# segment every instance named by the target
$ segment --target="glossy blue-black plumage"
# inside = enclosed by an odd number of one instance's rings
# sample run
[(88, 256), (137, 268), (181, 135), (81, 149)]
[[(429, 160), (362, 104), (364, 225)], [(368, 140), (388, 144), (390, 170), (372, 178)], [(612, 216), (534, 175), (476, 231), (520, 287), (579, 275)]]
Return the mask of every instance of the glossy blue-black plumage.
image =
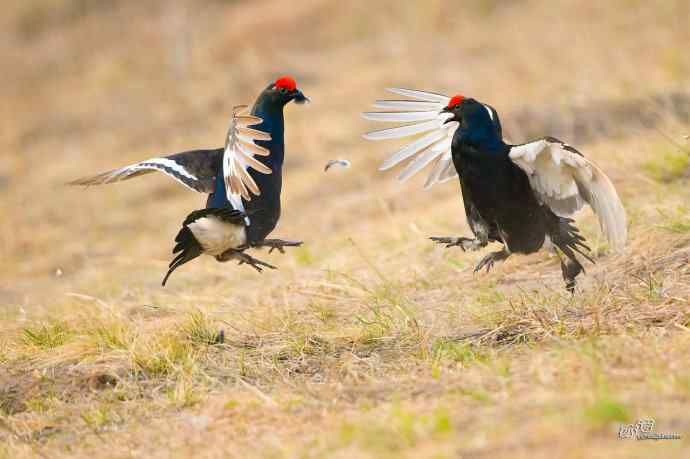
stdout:
[[(281, 209), (280, 197), (282, 188), (282, 169), (285, 151), (284, 142), (284, 106), (292, 100), (298, 100), (305, 97), (298, 91), (287, 93), (270, 85), (261, 93), (250, 112), (264, 121), (251, 127), (271, 134), (271, 141), (256, 141), (257, 144), (268, 149), (270, 153), (268, 156), (257, 156), (256, 159), (271, 168), (272, 174), (263, 174), (249, 168), (249, 173), (256, 183), (261, 192), (259, 196), (252, 196), (251, 200), (243, 200), (245, 211), (250, 217), (250, 224), (247, 228), (248, 243), (264, 240), (275, 227), (280, 217)], [(227, 198), (223, 176), (222, 165), (218, 170), (215, 190), (208, 198), (207, 207), (226, 207), (231, 205)]]
[[(465, 99), (461, 104), (460, 123), (452, 142), (452, 158), (457, 169), (462, 171), (461, 185), (468, 220), (480, 216), (482, 223), (489, 228), (489, 240), (504, 242), (510, 252), (530, 253), (539, 250), (544, 243), (547, 227), (547, 221), (554, 215), (538, 202), (525, 173), (509, 159), (510, 146), (503, 141), (500, 131), (496, 129), (497, 115), (491, 116), (486, 106), (472, 99)], [(469, 212), (470, 209), (475, 209), (474, 213)]]
[(453, 145), (456, 149), (469, 147), (473, 156), (476, 149), (476, 155), (481, 156), (486, 154), (507, 156), (510, 147), (503, 141), (501, 126), (497, 114), (488, 107), (471, 99), (465, 99), (462, 103), (463, 107), (462, 118), (459, 120), (460, 124), (453, 137)]
[(573, 251), (584, 254), (578, 246), (586, 247), (570, 219), (559, 217), (547, 206), (540, 202), (531, 186), (527, 174), (514, 163), (509, 156), (512, 146), (503, 141), (497, 113), (492, 108), (473, 99), (464, 99), (458, 105), (444, 109), (454, 115), (447, 121), (458, 121), (460, 124), (453, 137), (451, 148), (453, 162), (459, 174), (466, 215), (471, 228), (481, 247), (490, 241), (502, 242), (505, 250), (489, 254), (478, 266), (491, 266), (494, 260), (506, 259), (511, 253), (532, 253), (540, 250), (548, 239), (567, 256), (568, 262), (562, 264), (563, 275), (569, 289), (574, 288), (574, 278), (583, 270)]

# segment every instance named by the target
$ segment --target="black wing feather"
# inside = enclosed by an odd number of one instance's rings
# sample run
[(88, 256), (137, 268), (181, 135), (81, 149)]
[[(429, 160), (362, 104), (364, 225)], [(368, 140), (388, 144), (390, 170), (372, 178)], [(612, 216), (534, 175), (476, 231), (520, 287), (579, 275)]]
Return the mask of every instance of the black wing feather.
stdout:
[(206, 193), (213, 193), (215, 186), (215, 178), (222, 166), (223, 148), (217, 149), (191, 150), (163, 157), (152, 158), (133, 164), (92, 176), (81, 178), (68, 183), (72, 185), (92, 186), (127, 180), (156, 171), (162, 172), (195, 191)]

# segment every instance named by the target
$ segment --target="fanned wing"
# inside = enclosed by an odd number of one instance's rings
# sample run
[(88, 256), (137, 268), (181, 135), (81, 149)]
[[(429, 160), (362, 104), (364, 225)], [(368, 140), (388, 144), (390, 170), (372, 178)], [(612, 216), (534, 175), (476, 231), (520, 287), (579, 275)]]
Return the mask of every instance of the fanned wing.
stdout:
[(532, 188), (536, 193), (541, 202), (549, 206), (555, 214), (562, 216), (569, 216), (583, 207), (584, 203), (589, 204), (597, 215), (603, 232), (614, 250), (622, 250), (627, 238), (627, 225), (625, 211), (612, 182), (598, 166), (587, 159), (575, 149), (556, 139), (548, 137), (528, 143), (512, 147), (509, 156), (514, 163), (527, 173)]
[(451, 114), (440, 112), (450, 102), (450, 97), (430, 92), (399, 88), (387, 88), (388, 92), (411, 99), (405, 100), (379, 100), (373, 106), (386, 111), (378, 112), (366, 112), (361, 115), (371, 121), (408, 123), (400, 126), (371, 132), (364, 135), (365, 140), (383, 140), (419, 136), (395, 152), (380, 165), (380, 170), (387, 170), (407, 160), (411, 159), (399, 175), (398, 180), (403, 181), (414, 175), (429, 164), (434, 163), (425, 184), (425, 189), (458, 175), (451, 159), (451, 144), (453, 136), (458, 126), (457, 122), (444, 123)]
[(269, 156), (269, 150), (256, 144), (255, 140), (269, 141), (272, 137), (267, 133), (248, 126), (261, 124), (262, 119), (245, 113), (246, 105), (233, 107), (233, 116), (227, 133), (222, 162), (224, 180), (228, 199), (237, 210), (244, 211), (242, 199), (251, 200), (251, 193), (258, 196), (262, 193), (248, 171), (249, 167), (263, 174), (272, 174), (271, 168), (257, 160), (256, 156)]
[(205, 193), (213, 193), (215, 176), (220, 166), (223, 149), (209, 149), (205, 150), (193, 150), (162, 157), (152, 158), (133, 164), (92, 176), (81, 178), (68, 183), (72, 185), (90, 186), (106, 184), (126, 180), (156, 171), (162, 172), (192, 190)]

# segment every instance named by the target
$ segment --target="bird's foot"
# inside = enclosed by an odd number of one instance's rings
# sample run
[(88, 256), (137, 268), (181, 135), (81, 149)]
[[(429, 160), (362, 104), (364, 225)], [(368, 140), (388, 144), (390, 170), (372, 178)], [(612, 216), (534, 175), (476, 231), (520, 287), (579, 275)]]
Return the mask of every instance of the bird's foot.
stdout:
[(465, 237), (430, 237), (431, 240), (437, 243), (441, 244), (445, 244), (447, 248), (458, 246), (464, 251), (474, 251), (478, 250), (485, 245), (481, 243), (478, 239), (474, 239)]
[(479, 272), (482, 268), (486, 268), (487, 274), (497, 261), (503, 261), (509, 257), (510, 253), (505, 250), (500, 250), (502, 251), (492, 252), (485, 256), (477, 265), (474, 270), (475, 273)]
[(276, 239), (265, 239), (251, 244), (252, 247), (256, 248), (269, 247), (269, 254), (274, 250), (278, 250), (279, 252), (284, 254), (285, 252), (284, 247), (297, 247), (302, 245), (304, 243), (301, 241), (295, 241)]
[(240, 247), (228, 249), (220, 255), (216, 255), (215, 258), (218, 262), (227, 262), (234, 259), (239, 259), (239, 255), (246, 250), (249, 246), (240, 246)]
[(249, 255), (243, 252), (238, 252), (235, 257), (235, 258), (239, 259), (239, 265), (247, 264), (255, 269), (259, 272), (262, 272), (264, 266), (265, 267), (271, 269), (277, 269), (276, 267), (268, 263), (264, 262)]
[(575, 291), (576, 283), (576, 278), (580, 273), (584, 271), (582, 265), (578, 261), (574, 261), (564, 262), (561, 258), (561, 265), (562, 273), (566, 288), (570, 293), (574, 295)]
[(573, 277), (572, 279), (565, 279), (566, 284), (565, 286), (567, 291), (572, 295), (575, 293), (576, 281)]
[(264, 266), (265, 267), (271, 269), (277, 269), (276, 267), (268, 263), (262, 261), (249, 255), (244, 251), (250, 247), (245, 245), (227, 250), (221, 254), (215, 257), (218, 262), (226, 262), (235, 259), (239, 260), (239, 265), (248, 264), (259, 272), (262, 272)]
[(237, 251), (232, 249), (226, 251), (219, 255), (216, 255), (215, 258), (217, 261), (222, 263), (230, 261), (232, 259), (236, 258), (236, 255)]

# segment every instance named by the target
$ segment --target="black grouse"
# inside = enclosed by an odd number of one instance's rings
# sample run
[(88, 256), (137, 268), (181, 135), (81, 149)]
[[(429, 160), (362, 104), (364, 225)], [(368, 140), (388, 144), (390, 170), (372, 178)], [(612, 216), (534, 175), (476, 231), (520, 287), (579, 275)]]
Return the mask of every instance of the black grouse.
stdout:
[(474, 99), (461, 96), (449, 97), (439, 94), (413, 90), (392, 88), (391, 92), (414, 99), (376, 102), (377, 107), (395, 111), (363, 113), (364, 118), (378, 121), (415, 122), (411, 124), (373, 132), (364, 136), (371, 140), (399, 138), (428, 132), (398, 151), (382, 165), (381, 169), (387, 169), (417, 154), (398, 178), (404, 180), (435, 160), (435, 164), (425, 186), (459, 176), (467, 220), (475, 237), (434, 237), (430, 238), (449, 247), (458, 246), (465, 250), (477, 250), (494, 241), (503, 244), (502, 250), (490, 253), (477, 264), (475, 273), (485, 267), (487, 271), (498, 261), (503, 261), (513, 253), (530, 254), (545, 248), (558, 248), (565, 258), (561, 258), (562, 273), (568, 290), (574, 292), (576, 276), (585, 270), (575, 254), (592, 261), (589, 248), (570, 217), (586, 203), (592, 207), (612, 248), (622, 250), (627, 238), (626, 215), (613, 184), (600, 168), (572, 147), (552, 137), (546, 137), (521, 145), (511, 145), (504, 142), (499, 118), (495, 109)]
[(261, 266), (275, 268), (244, 253), (249, 247), (267, 247), (281, 251), (288, 246), (299, 246), (301, 242), (266, 238), (276, 226), (281, 213), (282, 168), (284, 160), (284, 107), (288, 102), (304, 103), (309, 99), (300, 91), (292, 77), (284, 76), (269, 84), (258, 97), (250, 113), (245, 114), (246, 105), (235, 107), (223, 148), (187, 151), (163, 157), (157, 157), (97, 175), (76, 180), (70, 184), (89, 186), (122, 181), (154, 171), (163, 172), (192, 190), (209, 194), (205, 209), (194, 211), (186, 219), (176, 239), (177, 244), (173, 253), (179, 254), (170, 264), (170, 268), (163, 281), (163, 286), (174, 269), (204, 253), (213, 256), (219, 261), (236, 259), (261, 271)]

